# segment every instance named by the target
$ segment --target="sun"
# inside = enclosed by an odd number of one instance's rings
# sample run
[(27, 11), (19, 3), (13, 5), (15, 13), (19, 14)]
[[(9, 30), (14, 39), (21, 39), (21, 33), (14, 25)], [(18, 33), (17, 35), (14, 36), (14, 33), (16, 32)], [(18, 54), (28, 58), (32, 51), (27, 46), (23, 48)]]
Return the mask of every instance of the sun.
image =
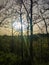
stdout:
[[(13, 24), (13, 28), (17, 30), (15, 31), (21, 31), (21, 22), (16, 22), (16, 20)], [(26, 31), (27, 27), (26, 23), (27, 25), (27, 23), (22, 22), (22, 27), (23, 31)]]

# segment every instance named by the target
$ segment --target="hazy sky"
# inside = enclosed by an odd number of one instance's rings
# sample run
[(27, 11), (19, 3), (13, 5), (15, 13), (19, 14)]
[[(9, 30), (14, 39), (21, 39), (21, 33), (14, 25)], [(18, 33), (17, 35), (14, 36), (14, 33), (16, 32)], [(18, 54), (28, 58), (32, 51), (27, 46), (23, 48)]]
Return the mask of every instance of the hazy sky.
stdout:
[[(3, 6), (6, 5), (5, 8), (3, 8), (0, 10), (0, 23), (4, 18), (7, 18), (3, 21), (2, 25), (0, 25), (0, 35), (6, 35), (7, 34), (7, 35), (11, 35), (11, 24), (12, 22), (15, 22), (15, 21), (12, 20), (15, 19), (16, 20), (16, 22), (20, 22), (19, 17), (20, 15), (18, 13), (15, 13), (17, 11), (19, 12), (19, 6), (17, 6), (16, 2), (15, 2), (15, 0), (8, 0), (8, 3), (6, 4), (7, 0), (0, 0), (0, 6)], [(33, 24), (34, 22), (38, 22), (41, 21), (40, 23), (33, 25), (33, 32), (35, 35), (36, 33), (46, 33), (46, 28), (45, 27), (44, 21), (42, 20), (42, 16), (45, 18), (45, 20), (48, 27), (47, 28), (49, 32), (49, 26), (48, 25), (49, 24), (48, 20), (49, 21), (49, 19), (46, 19), (47, 18), (49, 17), (49, 10), (46, 11), (46, 12), (41, 15), (41, 13), (39, 11), (41, 10), (42, 12), (44, 12), (44, 9), (46, 9), (49, 8), (49, 4), (46, 4), (49, 3), (49, 0), (40, 0), (38, 1), (38, 7), (37, 4), (34, 4), (34, 6), (33, 6)], [(27, 15), (25, 10), (24, 7), (22, 7), (22, 12), (26, 13), (22, 15), (22, 17), (24, 22), (27, 22), (27, 20), (26, 20), (26, 15)], [(29, 4), (29, 0), (27, 1), (28, 4), (26, 4), (26, 2), (24, 2), (28, 11), (29, 11), (30, 7), (28, 6), (31, 5)], [(22, 26), (20, 24), (16, 24), (14, 23), (16, 25), (13, 28), (15, 28), (16, 27), (16, 31), (17, 31), (17, 28), (19, 28), (19, 26)], [(26, 26), (25, 26), (27, 23), (24, 25), (23, 23), (23, 27), (25, 28)], [(18, 34), (18, 32), (15, 33)], [(37, 18), (37, 21), (36, 18)], [(45, 8), (43, 9), (43, 8)], [(29, 5), (28, 5), (29, 4)], [(39, 16), (40, 15), (40, 16)], [(15, 19), (16, 18), (16, 19)], [(35, 21), (36, 20), (36, 21)], [(7, 28), (6, 28), (7, 27)], [(15, 29), (14, 29), (15, 30)], [(41, 31), (42, 30), (42, 31)], [(4, 31), (4, 32), (3, 31)]]

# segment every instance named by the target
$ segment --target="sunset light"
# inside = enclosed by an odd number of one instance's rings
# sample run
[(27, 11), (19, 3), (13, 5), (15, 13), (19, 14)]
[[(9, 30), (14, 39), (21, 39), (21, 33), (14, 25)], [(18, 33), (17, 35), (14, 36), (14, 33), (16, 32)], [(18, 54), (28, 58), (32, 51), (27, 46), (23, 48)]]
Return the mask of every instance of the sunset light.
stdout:
[[(13, 28), (17, 31), (21, 31), (21, 22), (16, 22), (16, 20), (13, 24)], [(27, 27), (27, 23), (26, 22), (24, 23), (23, 21), (22, 26), (23, 31), (26, 31)]]

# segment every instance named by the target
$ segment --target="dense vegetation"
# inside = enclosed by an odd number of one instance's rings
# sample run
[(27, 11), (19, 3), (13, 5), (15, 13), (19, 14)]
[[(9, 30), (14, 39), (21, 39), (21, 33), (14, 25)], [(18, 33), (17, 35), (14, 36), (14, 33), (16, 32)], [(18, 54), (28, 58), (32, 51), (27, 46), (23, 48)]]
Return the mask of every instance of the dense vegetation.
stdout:
[[(30, 45), (29, 47), (30, 43), (29, 41), (31, 40), (29, 38), (31, 37), (29, 36), (30, 37), (24, 36), (23, 35), (23, 39), (21, 36), (17, 36), (11, 37), (13, 36), (9, 36), (3, 35), (5, 36), (0, 36), (0, 65), (30, 65), (30, 49), (29, 51)], [(48, 36), (46, 35), (33, 35), (33, 61), (34, 65), (49, 65), (49, 52), (48, 43), (49, 39), (48, 41), (49, 37), (49, 34)], [(23, 49), (23, 61), (22, 58), (22, 47)], [(23, 43), (23, 48), (21, 44)]]

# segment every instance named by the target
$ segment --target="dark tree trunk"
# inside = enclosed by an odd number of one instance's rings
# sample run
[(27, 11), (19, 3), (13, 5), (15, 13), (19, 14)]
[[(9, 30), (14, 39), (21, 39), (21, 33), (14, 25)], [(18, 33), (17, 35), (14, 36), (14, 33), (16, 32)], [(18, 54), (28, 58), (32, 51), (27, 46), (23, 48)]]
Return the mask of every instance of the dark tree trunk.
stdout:
[(13, 21), (11, 25), (12, 25), (12, 36), (11, 43), (10, 48), (11, 46), (11, 52), (14, 52), (14, 45), (13, 34)]
[(21, 7), (20, 10), (20, 16), (21, 28), (21, 49), (22, 61), (22, 65), (23, 63), (23, 32), (22, 21), (22, 16)]
[(30, 20), (30, 52), (31, 64), (32, 65), (33, 59), (33, 30), (32, 19), (32, 10), (33, 4), (32, 0), (30, 0), (31, 4), (30, 9), (30, 17), (31, 15)]
[(28, 22), (27, 31), (27, 36), (29, 36), (29, 18), (27, 13), (27, 24)]

